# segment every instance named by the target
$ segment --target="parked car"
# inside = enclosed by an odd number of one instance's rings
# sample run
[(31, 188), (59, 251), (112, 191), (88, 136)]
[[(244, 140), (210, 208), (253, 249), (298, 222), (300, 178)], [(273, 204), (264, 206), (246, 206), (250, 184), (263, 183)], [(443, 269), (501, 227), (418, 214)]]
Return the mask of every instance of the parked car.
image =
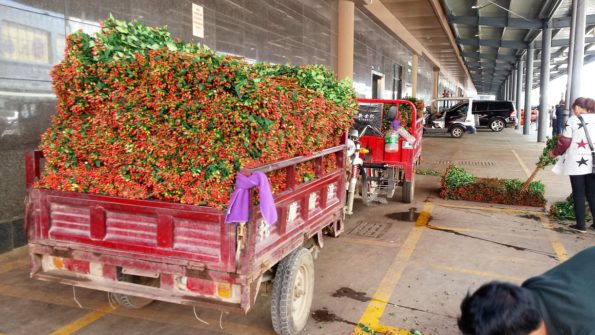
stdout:
[(516, 111), (514, 105), (511, 101), (499, 100), (477, 100), (473, 102), (472, 111), (473, 114), (478, 120), (477, 128), (488, 128), (495, 132), (499, 132), (507, 127), (516, 126), (518, 121), (516, 117)]

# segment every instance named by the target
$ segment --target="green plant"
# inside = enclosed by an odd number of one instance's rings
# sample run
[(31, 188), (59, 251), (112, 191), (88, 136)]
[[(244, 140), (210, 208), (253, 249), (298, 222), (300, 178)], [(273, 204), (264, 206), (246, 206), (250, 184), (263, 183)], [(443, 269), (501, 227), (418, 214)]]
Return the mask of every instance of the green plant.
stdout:
[(536, 182), (531, 182), (528, 186), (528, 191), (535, 194), (542, 195), (542, 197), (545, 193), (545, 188), (544, 184), (540, 181), (534, 181)]
[(468, 172), (461, 168), (451, 165), (446, 171), (444, 178), (445, 184), (447, 188), (453, 190), (460, 186), (471, 183), (475, 182), (475, 177)]
[(558, 141), (559, 136), (555, 136), (551, 138), (548, 137), (547, 139), (545, 148), (544, 148), (542, 153), (537, 162), (536, 165), (543, 169), (544, 168), (549, 165), (552, 165), (556, 163), (556, 158), (554, 157), (555, 158), (550, 157), (550, 153), (552, 152), (556, 145)]
[[(567, 220), (574, 221), (576, 220), (574, 209), (574, 203), (573, 198), (571, 193), (564, 201), (557, 202), (552, 205), (550, 209), (550, 214), (555, 220), (559, 221), (563, 221)], [(591, 215), (590, 210), (586, 210), (586, 218), (589, 222), (593, 219)], [(585, 205), (588, 206), (588, 204)]]

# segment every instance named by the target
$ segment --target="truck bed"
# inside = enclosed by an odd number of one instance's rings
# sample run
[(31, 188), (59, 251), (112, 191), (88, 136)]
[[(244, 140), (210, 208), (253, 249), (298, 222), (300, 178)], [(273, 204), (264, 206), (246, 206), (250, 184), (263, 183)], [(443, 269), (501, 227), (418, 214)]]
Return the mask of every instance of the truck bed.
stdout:
[(277, 224), (270, 226), (263, 222), (257, 205), (251, 209), (250, 219), (242, 229), (238, 223), (224, 224), (225, 212), (211, 207), (187, 205), (156, 200), (137, 200), (99, 195), (31, 188), (32, 181), (39, 176), (41, 154), (33, 152), (27, 155), (27, 183), (29, 187), (25, 221), (32, 263), (31, 276), (38, 279), (171, 302), (247, 312), (255, 299), (262, 275), (289, 253), (315, 235), (322, 245), (322, 230), (328, 226), (337, 236), (342, 230), (342, 213), (345, 189), (344, 162), (344, 145), (307, 157), (300, 157), (241, 172), (250, 173), (256, 170), (268, 172), (278, 169), (287, 169), (288, 176), (294, 176), (295, 165), (314, 158), (321, 163), (324, 155), (336, 155), (339, 167), (330, 173), (319, 172), (315, 180), (302, 184), (288, 183), (287, 190), (274, 196), (279, 218)]

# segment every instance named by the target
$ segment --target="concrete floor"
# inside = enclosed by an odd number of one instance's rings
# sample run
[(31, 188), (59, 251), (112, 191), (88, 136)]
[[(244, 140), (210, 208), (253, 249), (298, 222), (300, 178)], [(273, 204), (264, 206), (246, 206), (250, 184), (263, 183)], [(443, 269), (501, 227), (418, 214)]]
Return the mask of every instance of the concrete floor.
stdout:
[[(387, 204), (364, 207), (357, 203), (354, 215), (347, 220), (345, 233), (338, 239), (327, 238), (325, 247), (316, 261), (316, 286), (311, 318), (304, 334), (363, 334), (372, 332), (355, 326), (361, 322), (384, 334), (401, 334), (410, 329), (420, 330), (425, 334), (457, 334), (456, 321), (459, 303), (467, 292), (490, 280), (503, 280), (519, 283), (529, 276), (537, 275), (595, 242), (595, 233), (577, 234), (565, 229), (566, 224), (549, 223), (544, 210), (443, 200), (438, 197), (439, 177), (417, 175), (415, 203), (402, 205), (398, 195)], [(0, 256), (0, 334), (177, 334), (272, 334), (269, 297), (261, 294), (256, 306), (247, 316), (223, 315), (216, 311), (197, 310), (196, 314), (204, 323), (195, 318), (192, 308), (160, 302), (154, 303), (140, 310), (111, 309), (106, 293), (76, 288), (76, 297), (82, 308), (74, 300), (72, 287), (29, 280), (26, 250), (22, 248)], [(535, 135), (524, 136), (510, 128), (500, 133), (485, 131), (459, 139), (440, 137), (425, 138), (422, 169), (444, 170), (449, 162), (456, 162), (478, 176), (501, 177), (525, 179), (532, 169), (544, 145), (535, 142)], [(538, 176), (546, 185), (547, 199), (553, 202), (570, 194), (569, 180), (543, 170)], [(423, 214), (415, 221), (407, 220), (410, 207)]]

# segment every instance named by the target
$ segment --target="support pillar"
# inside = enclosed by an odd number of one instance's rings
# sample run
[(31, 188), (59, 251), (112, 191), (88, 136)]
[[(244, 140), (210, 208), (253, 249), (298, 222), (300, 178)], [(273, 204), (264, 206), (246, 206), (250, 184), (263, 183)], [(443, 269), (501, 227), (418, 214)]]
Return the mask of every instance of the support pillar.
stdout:
[(418, 61), (418, 55), (414, 53), (413, 52), (412, 61), (411, 77), (412, 93), (412, 97), (417, 97), (417, 85)]
[(520, 125), (520, 116), (522, 97), (522, 90), (524, 62), (521, 60), (518, 61), (517, 70), (517, 78), (516, 90), (517, 88), (516, 95), (516, 106), (517, 124), (514, 129), (519, 129)]
[(434, 68), (432, 80), (433, 85), (432, 92), (432, 100), (434, 101), (432, 107), (431, 105), (432, 110), (438, 111), (437, 104), (438, 103), (434, 100), (438, 98), (439, 98), (439, 79), (440, 73), (439, 69), (435, 68)]
[(573, 9), (575, 10), (572, 15), (576, 18), (576, 24), (573, 30), (574, 32), (574, 44), (569, 47), (573, 48), (572, 63), (572, 82), (571, 87), (570, 100), (566, 105), (570, 107), (577, 98), (581, 96), (581, 85), (583, 66), (584, 55), (585, 37), (586, 13), (586, 7), (585, 0), (574, 0)]
[(533, 75), (534, 47), (532, 42), (527, 49), (526, 68), (525, 87), (524, 122), (523, 131), (523, 135), (530, 135), (530, 127), (531, 105), (531, 94), (533, 83)]
[(517, 91), (516, 86), (517, 82), (516, 78), (517, 72), (514, 67), (511, 72), (511, 84), (512, 91), (511, 89), (510, 101), (513, 101), (513, 104), (516, 100), (516, 93)]
[(340, 80), (347, 78), (353, 78), (354, 41), (354, 32), (355, 6), (353, 0), (338, 0), (338, 43), (337, 78)]
[(509, 79), (508, 76), (504, 82), (504, 90), (503, 99), (501, 100), (506, 100), (508, 99), (509, 89)]
[(541, 60), (540, 83), (540, 103), (537, 142), (545, 142), (546, 138), (547, 130), (549, 127), (549, 120), (548, 89), (550, 78), (550, 69), (551, 47), (552, 31), (547, 22), (545, 22), (542, 31), (542, 43)]

